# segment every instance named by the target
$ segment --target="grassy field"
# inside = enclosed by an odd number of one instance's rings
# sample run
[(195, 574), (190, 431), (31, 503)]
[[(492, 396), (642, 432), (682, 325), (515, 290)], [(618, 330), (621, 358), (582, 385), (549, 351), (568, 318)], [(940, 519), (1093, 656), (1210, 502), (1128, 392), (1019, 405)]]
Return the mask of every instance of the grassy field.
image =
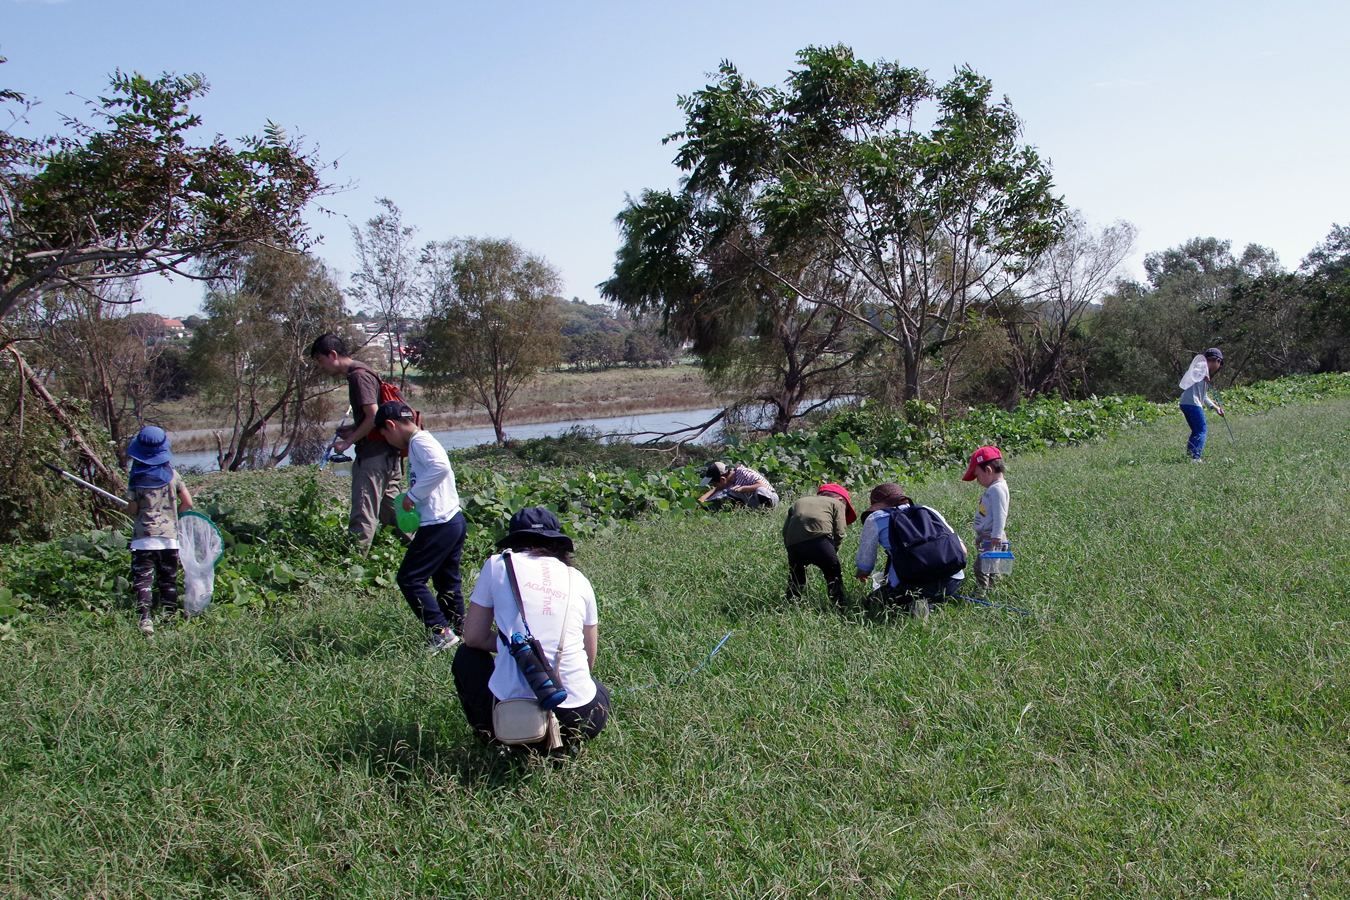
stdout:
[[(724, 650), (688, 682), (617, 693), (611, 728), (578, 759), (557, 769), (479, 749), (461, 718), (445, 657), (425, 658), (413, 618), (396, 594), (324, 598), (297, 612), (215, 619), (141, 640), (127, 620), (101, 629), (79, 619), (32, 627), (0, 646), (0, 773), (1, 897), (603, 897), (1288, 898), (1350, 896), (1350, 717), (1347, 555), (1336, 550), (1349, 499), (1341, 465), (1350, 428), (1350, 401), (1293, 406), (1235, 423), (1237, 447), (1219, 427), (1203, 466), (1183, 462), (1184, 426), (1174, 417), (1111, 443), (1016, 458), (1010, 467), (1016, 572), (990, 599), (1034, 612), (1031, 617), (964, 604), (920, 622), (833, 611), (816, 581), (805, 604), (785, 604), (779, 513), (661, 518), (581, 548), (580, 564), (596, 584), (601, 604), (600, 677), (616, 690), (678, 679), (731, 630)], [(910, 491), (966, 527), (979, 489), (950, 479)]]

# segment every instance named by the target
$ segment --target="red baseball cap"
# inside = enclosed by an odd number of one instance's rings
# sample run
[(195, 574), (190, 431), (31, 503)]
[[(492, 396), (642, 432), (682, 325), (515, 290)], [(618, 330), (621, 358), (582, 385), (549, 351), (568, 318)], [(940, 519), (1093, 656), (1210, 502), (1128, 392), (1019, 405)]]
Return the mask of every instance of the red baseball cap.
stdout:
[(825, 483), (820, 486), (817, 493), (819, 494), (830, 493), (837, 495), (844, 501), (846, 508), (846, 524), (852, 524), (857, 520), (857, 515), (851, 502), (849, 491), (840, 485), (833, 483)]
[(977, 466), (986, 463), (991, 460), (1004, 458), (1001, 452), (997, 447), (991, 446), (985, 446), (980, 448), (972, 454), (971, 460), (968, 468), (962, 479), (964, 481), (971, 481), (975, 479), (975, 471)]

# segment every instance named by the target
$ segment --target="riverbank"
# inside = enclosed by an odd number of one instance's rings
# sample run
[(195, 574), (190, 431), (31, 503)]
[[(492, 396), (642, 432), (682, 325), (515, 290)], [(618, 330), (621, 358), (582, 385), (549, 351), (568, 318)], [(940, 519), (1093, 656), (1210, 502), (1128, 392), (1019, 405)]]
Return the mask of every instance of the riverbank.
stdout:
[[(603, 419), (704, 409), (719, 406), (697, 365), (679, 364), (661, 368), (617, 368), (599, 372), (567, 371), (543, 373), (538, 381), (521, 389), (509, 407), (508, 427), (592, 419)], [(228, 427), (202, 413), (198, 402), (190, 398), (165, 407), (164, 423), (170, 434), (176, 451), (203, 451), (215, 449), (214, 431)], [(424, 427), (434, 431), (453, 431), (491, 427), (491, 420), (481, 408), (456, 408), (425, 395), (414, 388), (407, 392), (410, 401), (422, 412)]]

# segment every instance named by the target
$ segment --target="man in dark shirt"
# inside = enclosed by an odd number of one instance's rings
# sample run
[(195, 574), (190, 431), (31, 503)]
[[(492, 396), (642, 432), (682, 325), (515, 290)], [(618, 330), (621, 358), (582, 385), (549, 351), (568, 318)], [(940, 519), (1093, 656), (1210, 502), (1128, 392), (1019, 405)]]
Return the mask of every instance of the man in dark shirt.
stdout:
[(408, 536), (397, 530), (393, 501), (399, 492), (401, 477), (398, 451), (386, 441), (369, 439), (380, 402), (380, 379), (372, 369), (351, 357), (344, 339), (331, 333), (320, 336), (311, 346), (310, 355), (317, 366), (327, 374), (346, 376), (353, 423), (340, 428), (332, 450), (340, 454), (354, 445), (356, 460), (352, 468), (351, 505), (349, 529), (368, 548), (380, 523), (394, 528), (405, 544)]

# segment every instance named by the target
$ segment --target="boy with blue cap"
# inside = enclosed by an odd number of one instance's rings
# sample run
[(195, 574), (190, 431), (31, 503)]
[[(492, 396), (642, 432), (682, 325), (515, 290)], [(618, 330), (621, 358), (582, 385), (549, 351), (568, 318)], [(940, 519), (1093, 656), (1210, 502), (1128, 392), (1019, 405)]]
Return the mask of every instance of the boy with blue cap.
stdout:
[(127, 492), (128, 505), (127, 512), (134, 520), (132, 542), (132, 579), (135, 591), (140, 631), (148, 637), (154, 634), (152, 614), (152, 580), (158, 587), (161, 610), (166, 619), (172, 618), (178, 609), (177, 580), (178, 567), (178, 515), (192, 509), (192, 499), (181, 478), (171, 465), (170, 439), (158, 426), (144, 426), (126, 450), (132, 462)]

